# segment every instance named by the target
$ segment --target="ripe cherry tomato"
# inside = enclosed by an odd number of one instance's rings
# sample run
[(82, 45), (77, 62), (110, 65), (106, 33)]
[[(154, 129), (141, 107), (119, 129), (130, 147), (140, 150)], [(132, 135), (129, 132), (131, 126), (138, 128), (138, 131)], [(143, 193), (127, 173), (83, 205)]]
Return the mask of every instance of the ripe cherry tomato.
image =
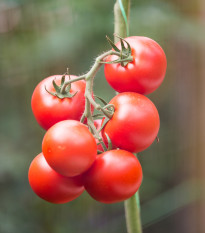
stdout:
[[(132, 36), (124, 39), (130, 44), (132, 51), (133, 61), (129, 63), (124, 67), (119, 64), (105, 64), (105, 68), (104, 70), (105, 76), (108, 82), (112, 87), (114, 89), (119, 92), (136, 92), (142, 94), (148, 94), (152, 92), (158, 88), (161, 84), (164, 78), (166, 71), (167, 63), (165, 54), (163, 50), (158, 43), (151, 39), (146, 37), (138, 36)], [(107, 58), (106, 62), (112, 61), (117, 59), (117, 56), (112, 55)], [(121, 48), (120, 41), (115, 45), (119, 48)]]
[(110, 203), (119, 202), (127, 199), (134, 195), (139, 188), (142, 181), (142, 169), (140, 164), (137, 158), (131, 153), (127, 151), (123, 150), (110, 150), (99, 155), (92, 166), (83, 176), (84, 187), (89, 194), (96, 200), (105, 203)]
[(65, 176), (69, 176), (70, 177), (78, 175), (84, 172), (91, 166), (95, 159), (97, 154), (97, 145), (95, 139), (86, 126), (81, 123), (77, 121), (71, 120), (66, 120), (57, 123), (48, 130), (45, 135), (43, 139), (42, 146), (42, 150), (46, 160), (51, 167), (56, 171), (61, 174)]
[[(72, 94), (76, 93), (76, 95), (71, 98), (65, 98), (61, 99), (48, 93), (44, 88), (51, 92), (56, 92), (51, 81), (55, 80), (56, 84), (60, 86), (62, 75), (55, 75), (47, 78), (41, 81), (36, 87), (33, 93), (31, 103), (32, 110), (36, 119), (40, 126), (46, 130), (59, 121), (71, 119), (72, 120), (80, 120), (85, 107), (85, 99), (84, 95), (85, 91), (85, 81), (83, 80), (78, 81), (71, 84), (71, 88), (70, 93)], [(69, 79), (68, 75), (65, 76), (65, 81), (68, 81)], [(72, 75), (69, 78), (73, 79), (77, 77)]]
[(115, 111), (112, 117), (105, 126), (102, 131), (103, 137), (105, 141), (106, 139), (105, 133), (107, 133), (111, 140), (113, 145), (117, 148), (123, 149), (132, 152), (139, 152), (144, 150), (151, 145), (157, 136), (159, 129), (160, 121), (158, 112), (154, 104), (146, 97), (140, 94), (132, 92), (125, 92), (119, 94), (113, 98), (109, 103), (115, 105)]
[(63, 176), (54, 171), (48, 164), (45, 159), (42, 153), (39, 154), (39, 155), (35, 157), (31, 164), (29, 169), (28, 176), (29, 182), (31, 187), (36, 194), (43, 199), (49, 202), (58, 204), (63, 203), (65, 203), (73, 200), (79, 196), (81, 195), (84, 190), (84, 188), (82, 184), (82, 181), (80, 176), (76, 177), (71, 177), (73, 178)]

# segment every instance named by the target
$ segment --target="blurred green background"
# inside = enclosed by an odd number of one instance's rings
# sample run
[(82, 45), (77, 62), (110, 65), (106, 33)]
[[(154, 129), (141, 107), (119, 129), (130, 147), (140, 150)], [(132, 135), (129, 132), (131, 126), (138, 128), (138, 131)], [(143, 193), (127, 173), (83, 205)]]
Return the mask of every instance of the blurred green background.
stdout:
[[(55, 74), (63, 74), (69, 66), (70, 73), (78, 75), (87, 71), (92, 64), (96, 56), (110, 48), (105, 39), (105, 35), (113, 36), (113, 6), (115, 1), (105, 0), (101, 1), (91, 0), (82, 1), (68, 0), (0, 0), (0, 233), (80, 233), (126, 233), (123, 203), (107, 205), (96, 202), (85, 193), (73, 202), (62, 205), (50, 204), (40, 199), (32, 192), (27, 179), (27, 172), (31, 161), (41, 150), (41, 142), (45, 131), (40, 128), (33, 117), (30, 105), (31, 95), (37, 83), (46, 77)], [(132, 0), (130, 16), (130, 34), (150, 37), (157, 41), (163, 48), (167, 56), (168, 66), (166, 77), (161, 87), (155, 92), (149, 96), (156, 105), (159, 111), (161, 119), (161, 126), (159, 134), (160, 144), (155, 143), (147, 150), (139, 154), (144, 173), (144, 179), (140, 190), (142, 218), (144, 233), (200, 233), (205, 232), (205, 200), (204, 196), (205, 160), (205, 30), (205, 4), (203, 0), (194, 1), (176, 0), (140, 0), (136, 1)], [(99, 96), (103, 96), (108, 101), (116, 93), (106, 84), (102, 68), (96, 78), (95, 91)]]

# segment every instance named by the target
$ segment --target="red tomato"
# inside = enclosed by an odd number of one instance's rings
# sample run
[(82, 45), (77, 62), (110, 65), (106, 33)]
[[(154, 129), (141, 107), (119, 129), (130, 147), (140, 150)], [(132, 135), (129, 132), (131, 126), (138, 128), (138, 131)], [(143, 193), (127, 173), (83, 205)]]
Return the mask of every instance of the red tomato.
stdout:
[[(167, 63), (165, 54), (163, 50), (158, 43), (151, 39), (146, 37), (138, 36), (132, 36), (124, 39), (130, 44), (132, 51), (133, 61), (129, 63), (124, 67), (119, 64), (105, 64), (105, 68), (104, 70), (105, 76), (108, 82), (112, 87), (114, 89), (119, 92), (136, 92), (142, 94), (148, 94), (152, 92), (158, 88), (161, 84), (164, 78), (166, 71)], [(117, 56), (112, 55), (107, 58), (106, 62), (112, 61), (117, 59)], [(119, 48), (121, 48), (120, 41), (115, 45)]]
[[(56, 84), (60, 86), (62, 75), (55, 75), (47, 78), (41, 81), (36, 87), (33, 93), (31, 102), (32, 110), (36, 119), (40, 126), (46, 130), (59, 121), (71, 119), (74, 120), (80, 120), (85, 107), (85, 99), (84, 95), (85, 91), (85, 81), (83, 80), (72, 83), (70, 93), (72, 94), (76, 93), (76, 95), (71, 98), (67, 98), (61, 99), (48, 93), (44, 88), (51, 92), (56, 92), (51, 81), (55, 80)], [(68, 81), (69, 79), (68, 75), (65, 76), (65, 81)], [(72, 75), (69, 78), (73, 79), (77, 77)]]
[(96, 200), (105, 203), (111, 203), (123, 201), (129, 198), (134, 195), (139, 188), (142, 181), (142, 169), (140, 164), (138, 160), (134, 155), (127, 151), (123, 150), (110, 150), (99, 155), (92, 166), (83, 176), (84, 187), (89, 194)]
[(29, 182), (31, 187), (36, 194), (43, 199), (49, 202), (58, 204), (63, 203), (65, 203), (73, 200), (79, 196), (81, 195), (84, 190), (84, 188), (82, 184), (82, 181), (80, 176), (76, 177), (71, 177), (73, 178), (63, 176), (54, 171), (48, 164), (45, 159), (42, 153), (39, 154), (39, 155), (35, 157), (31, 164), (29, 169), (28, 176)]
[(46, 133), (43, 139), (42, 146), (42, 150), (46, 160), (51, 167), (56, 171), (61, 174), (65, 176), (69, 176), (69, 177), (78, 175), (84, 172), (91, 166), (95, 159), (97, 154), (97, 147), (95, 139), (86, 126), (81, 123), (77, 121), (71, 120), (65, 120), (67, 121), (62, 121), (56, 124), (49, 129)]
[(144, 150), (151, 145), (157, 136), (159, 129), (160, 121), (158, 112), (154, 104), (146, 97), (140, 94), (132, 92), (125, 92), (119, 94), (113, 98), (109, 103), (115, 105), (115, 111), (112, 117), (105, 126), (102, 131), (103, 137), (105, 141), (106, 139), (105, 133), (107, 133), (111, 140), (114, 147), (127, 150), (136, 153)]

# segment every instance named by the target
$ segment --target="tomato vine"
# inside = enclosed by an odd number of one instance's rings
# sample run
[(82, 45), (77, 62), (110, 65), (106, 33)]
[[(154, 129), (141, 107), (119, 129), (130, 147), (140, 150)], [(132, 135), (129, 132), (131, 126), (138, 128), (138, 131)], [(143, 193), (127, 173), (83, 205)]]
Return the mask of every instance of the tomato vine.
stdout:
[[(46, 200), (53, 203), (63, 203), (76, 199), (85, 189), (95, 200), (105, 203), (113, 203), (126, 200), (125, 205), (128, 233), (142, 233), (139, 212), (139, 208), (133, 195), (138, 191), (142, 181), (142, 169), (137, 157), (133, 155), (144, 150), (150, 146), (157, 137), (160, 123), (158, 111), (154, 104), (144, 95), (155, 91), (161, 84), (164, 78), (166, 70), (166, 57), (161, 47), (153, 39), (137, 36), (123, 38), (116, 34), (114, 35), (120, 41), (116, 44), (106, 37), (112, 49), (98, 56), (90, 70), (81, 76), (70, 75), (69, 70), (63, 75), (51, 76), (39, 83), (33, 94), (31, 104), (34, 115), (41, 126), (47, 130), (42, 143), (42, 152), (32, 162), (29, 169), (29, 181), (32, 188), (37, 195)], [(94, 95), (93, 90), (93, 84), (95, 76), (102, 65), (105, 65), (104, 73), (109, 84), (120, 93), (107, 103), (101, 98)], [(118, 5), (115, 5), (115, 12), (119, 12)], [(95, 99), (99, 99), (102, 104), (97, 103)], [(122, 11), (122, 4), (120, 0), (120, 8)], [(101, 119), (100, 124), (96, 119)], [(129, 29), (125, 29), (122, 34)], [(92, 111), (97, 110), (97, 114)]]

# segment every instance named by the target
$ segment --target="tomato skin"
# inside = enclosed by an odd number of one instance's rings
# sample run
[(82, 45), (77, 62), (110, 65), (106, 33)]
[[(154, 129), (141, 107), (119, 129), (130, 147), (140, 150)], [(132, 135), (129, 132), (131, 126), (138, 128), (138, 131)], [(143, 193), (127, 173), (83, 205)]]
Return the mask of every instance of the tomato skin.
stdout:
[(43, 139), (42, 146), (42, 150), (46, 160), (51, 167), (57, 172), (65, 176), (71, 177), (79, 175), (87, 170), (91, 166), (95, 159), (97, 154), (97, 145), (94, 137), (85, 125), (77, 121), (71, 120), (66, 120), (57, 123), (48, 130), (45, 135)]
[[(151, 93), (157, 89), (161, 84), (165, 76), (167, 64), (165, 53), (158, 43), (151, 39), (146, 37), (138, 36), (133, 36), (124, 39), (130, 44), (132, 51), (133, 61), (129, 63), (124, 67), (119, 64), (105, 64), (104, 72), (106, 79), (113, 89), (119, 92), (136, 92), (142, 94), (147, 94)], [(105, 60), (109, 62), (117, 59), (117, 56), (111, 55)], [(120, 41), (115, 45), (119, 48), (121, 48)]]
[(160, 121), (158, 112), (154, 104), (147, 97), (137, 93), (129, 92), (126, 92), (118, 94), (109, 102), (115, 106), (115, 111), (112, 117), (105, 126), (102, 131), (103, 138), (106, 140), (105, 132), (109, 136), (114, 147), (130, 151), (130, 152), (137, 153), (144, 150), (150, 146), (156, 138), (159, 130)]
[[(60, 86), (62, 75), (55, 75), (46, 78), (39, 83), (36, 87), (33, 93), (31, 101), (31, 105), (33, 113), (36, 119), (40, 126), (46, 130), (59, 121), (71, 119), (72, 120), (80, 120), (85, 107), (85, 99), (84, 95), (85, 91), (85, 81), (83, 80), (78, 81), (71, 84), (71, 88), (70, 93), (72, 94), (76, 93), (75, 97), (61, 99), (48, 93), (44, 88), (51, 92), (56, 92), (51, 81), (55, 80), (56, 84)], [(70, 75), (70, 79), (74, 79), (78, 77)], [(68, 81), (69, 79), (68, 75), (65, 76), (65, 81)]]
[(131, 153), (127, 151), (123, 150), (110, 150), (99, 155), (90, 169), (82, 176), (83, 178), (84, 186), (87, 192), (96, 200), (105, 203), (113, 203), (123, 201), (129, 198), (134, 195), (139, 188), (141, 184), (142, 180), (142, 169), (140, 164), (137, 158)]
[(84, 189), (83, 185), (82, 184), (82, 179), (80, 176), (76, 177), (71, 177), (73, 178), (63, 176), (54, 171), (48, 164), (45, 159), (42, 153), (41, 153), (35, 157), (32, 162), (29, 168), (28, 177), (30, 185), (33, 190), (38, 196), (47, 201), (53, 203), (58, 204), (65, 203), (71, 201), (75, 199), (83, 193)]

